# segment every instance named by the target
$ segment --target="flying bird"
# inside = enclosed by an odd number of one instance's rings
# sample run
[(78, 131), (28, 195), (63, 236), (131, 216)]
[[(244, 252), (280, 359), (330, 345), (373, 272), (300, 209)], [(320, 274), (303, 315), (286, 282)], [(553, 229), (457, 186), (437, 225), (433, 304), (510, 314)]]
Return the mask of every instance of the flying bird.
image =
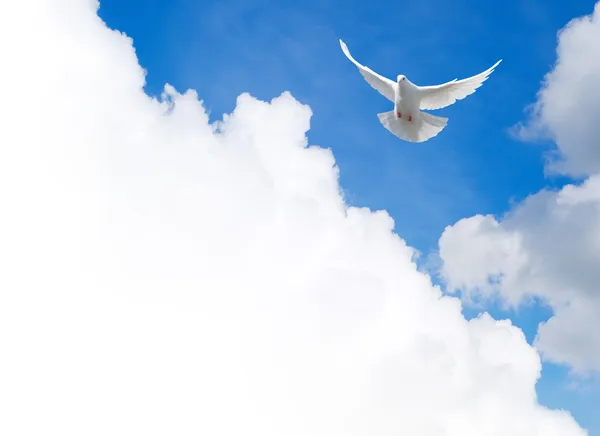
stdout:
[(423, 142), (435, 136), (446, 127), (448, 119), (430, 114), (421, 110), (432, 110), (446, 107), (474, 93), (483, 83), (500, 63), (502, 59), (485, 71), (472, 77), (460, 80), (455, 79), (444, 84), (431, 86), (419, 86), (411, 82), (403, 75), (398, 75), (395, 82), (377, 73), (356, 61), (350, 53), (346, 44), (340, 39), (340, 44), (343, 52), (358, 68), (360, 72), (368, 83), (394, 104), (394, 110), (378, 114), (378, 118), (385, 128), (401, 139), (411, 142)]

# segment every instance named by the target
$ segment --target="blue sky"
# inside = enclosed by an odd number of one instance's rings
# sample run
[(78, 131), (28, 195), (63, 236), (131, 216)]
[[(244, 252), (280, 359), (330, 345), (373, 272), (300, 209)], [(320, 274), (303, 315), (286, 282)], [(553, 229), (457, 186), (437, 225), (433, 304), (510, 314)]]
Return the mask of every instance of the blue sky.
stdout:
[[(571, 19), (592, 12), (593, 1), (550, 2), (517, 0), (494, 2), (428, 0), (384, 3), (331, 0), (283, 1), (201, 0), (101, 0), (100, 16), (111, 26), (132, 36), (141, 64), (148, 70), (148, 93), (159, 94), (167, 81), (179, 90), (196, 89), (215, 119), (234, 108), (236, 97), (244, 91), (267, 101), (287, 90), (314, 110), (309, 142), (333, 149), (341, 174), (341, 183), (350, 204), (388, 210), (395, 220), (397, 233), (425, 255), (434, 251), (445, 227), (477, 213), (501, 215), (514, 203), (544, 187), (560, 186), (569, 180), (544, 177), (544, 145), (525, 144), (511, 139), (506, 129), (524, 119), (524, 107), (533, 102), (540, 83), (555, 61), (556, 32)], [(368, 86), (339, 48), (338, 39), (343, 38), (358, 61), (391, 78), (401, 72), (418, 84), (433, 84), (473, 75), (504, 59), (489, 81), (472, 96), (438, 113), (451, 119), (442, 135), (421, 145), (399, 141), (380, 126), (376, 113), (389, 110), (389, 102)], [(600, 417), (594, 417), (593, 403), (600, 404), (600, 390), (594, 385), (572, 388), (567, 368), (545, 364), (538, 390), (542, 404), (569, 409), (590, 434), (600, 434)], [(539, 322), (548, 318), (551, 312), (537, 304), (507, 313), (494, 306), (486, 307), (496, 318), (510, 317), (532, 341)], [(478, 310), (466, 309), (465, 314), (472, 317)]]

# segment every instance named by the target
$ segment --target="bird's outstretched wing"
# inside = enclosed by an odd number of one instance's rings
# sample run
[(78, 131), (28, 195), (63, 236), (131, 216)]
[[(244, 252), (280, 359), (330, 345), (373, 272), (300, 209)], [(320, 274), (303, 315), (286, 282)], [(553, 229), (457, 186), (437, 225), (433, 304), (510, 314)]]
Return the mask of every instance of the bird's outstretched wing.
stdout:
[(349, 60), (351, 60), (358, 68), (360, 72), (368, 83), (375, 89), (378, 91), (390, 101), (394, 102), (395, 96), (395, 82), (378, 74), (367, 67), (362, 65), (355, 60), (350, 53), (346, 44), (340, 39), (340, 43), (342, 50)]
[(428, 86), (418, 86), (421, 98), (420, 110), (428, 110), (438, 109), (454, 104), (457, 100), (461, 100), (469, 95), (473, 94), (483, 83), (500, 63), (503, 60), (500, 60), (489, 69), (477, 75), (461, 80), (454, 80), (440, 85)]

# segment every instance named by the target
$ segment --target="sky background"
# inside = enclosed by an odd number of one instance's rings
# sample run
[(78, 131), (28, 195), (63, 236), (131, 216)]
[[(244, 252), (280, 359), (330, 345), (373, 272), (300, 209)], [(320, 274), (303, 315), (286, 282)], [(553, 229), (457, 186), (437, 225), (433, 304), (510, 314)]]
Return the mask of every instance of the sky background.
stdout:
[[(320, 0), (280, 1), (102, 0), (99, 14), (108, 24), (132, 37), (141, 65), (148, 70), (147, 92), (158, 96), (167, 82), (180, 90), (195, 88), (216, 121), (234, 108), (237, 97), (244, 92), (267, 101), (287, 90), (313, 110), (308, 142), (332, 149), (340, 170), (340, 180), (349, 204), (387, 210), (395, 220), (397, 233), (426, 257), (437, 249), (437, 243), (444, 228), (462, 218), (478, 214), (502, 215), (510, 206), (544, 187), (559, 187), (572, 180), (544, 175), (544, 159), (548, 144), (526, 144), (512, 138), (507, 129), (525, 118), (524, 109), (534, 101), (544, 75), (550, 70), (556, 58), (556, 32), (573, 18), (592, 12), (593, 2), (578, 0), (568, 2), (516, 1), (495, 2), (455, 1), (390, 2), (373, 9), (373, 2)], [(416, 84), (435, 84), (479, 73), (500, 59), (504, 61), (476, 94), (436, 113), (451, 119), (443, 134), (421, 145), (409, 144), (398, 140), (381, 127), (375, 114), (389, 110), (389, 103), (369, 86), (339, 49), (339, 38), (344, 40), (357, 60), (389, 78), (403, 72)], [(600, 419), (595, 412), (600, 401), (600, 389), (594, 380), (573, 380), (567, 367), (545, 364), (538, 390), (541, 404), (568, 409), (591, 434), (600, 434)], [(531, 344), (539, 322), (548, 319), (552, 312), (537, 303), (507, 313), (494, 304), (483, 307), (498, 319), (508, 317), (523, 330)], [(474, 317), (482, 308), (466, 308), (465, 315)]]

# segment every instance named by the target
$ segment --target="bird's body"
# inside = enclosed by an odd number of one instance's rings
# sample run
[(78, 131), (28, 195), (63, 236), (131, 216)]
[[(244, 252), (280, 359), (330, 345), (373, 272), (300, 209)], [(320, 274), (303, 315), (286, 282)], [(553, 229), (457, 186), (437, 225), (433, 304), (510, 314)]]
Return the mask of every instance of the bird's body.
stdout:
[(406, 117), (407, 121), (410, 116), (412, 121), (420, 120), (419, 109), (420, 100), (418, 90), (416, 87), (403, 76), (402, 77), (398, 85), (394, 87), (394, 106), (396, 113)]
[(346, 56), (358, 67), (360, 72), (368, 83), (394, 104), (394, 111), (377, 114), (384, 127), (399, 138), (412, 142), (423, 142), (437, 135), (447, 124), (447, 118), (437, 117), (421, 110), (426, 109), (437, 109), (445, 107), (475, 92), (489, 76), (494, 69), (501, 61), (482, 73), (463, 80), (454, 80), (437, 86), (419, 86), (411, 82), (403, 75), (398, 75), (396, 82), (379, 75), (369, 68), (358, 63), (351, 55), (345, 43), (340, 40), (341, 47)]

